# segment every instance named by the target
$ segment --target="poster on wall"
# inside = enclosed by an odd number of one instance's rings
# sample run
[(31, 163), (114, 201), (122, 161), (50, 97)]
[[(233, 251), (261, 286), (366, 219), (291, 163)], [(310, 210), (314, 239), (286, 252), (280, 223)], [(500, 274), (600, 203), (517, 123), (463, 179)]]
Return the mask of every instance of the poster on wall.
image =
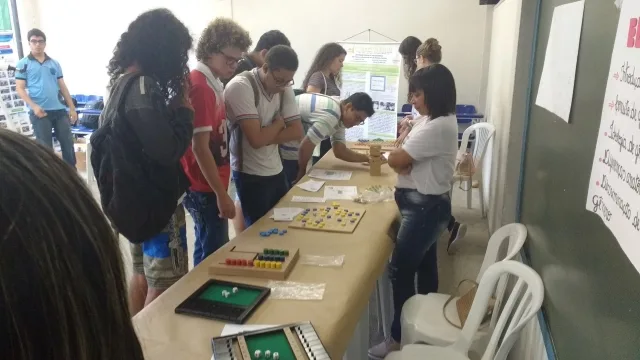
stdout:
[(367, 119), (364, 125), (354, 127), (346, 131), (346, 137), (348, 141), (356, 141), (360, 139), (367, 139), (372, 140), (379, 139), (388, 140), (395, 139), (397, 135), (397, 119), (398, 99), (399, 76), (402, 70), (401, 58), (398, 52), (399, 43), (343, 42), (339, 43), (346, 49), (347, 53), (342, 71), (342, 84), (341, 95), (343, 99), (357, 92), (366, 92), (373, 98), (375, 114), (371, 118)]
[(590, 211), (597, 213), (616, 238), (634, 266), (640, 273), (640, 206), (640, 101), (638, 101), (640, 94), (640, 0), (624, 0), (622, 7), (611, 62), (597, 142), (590, 180), (586, 207)]

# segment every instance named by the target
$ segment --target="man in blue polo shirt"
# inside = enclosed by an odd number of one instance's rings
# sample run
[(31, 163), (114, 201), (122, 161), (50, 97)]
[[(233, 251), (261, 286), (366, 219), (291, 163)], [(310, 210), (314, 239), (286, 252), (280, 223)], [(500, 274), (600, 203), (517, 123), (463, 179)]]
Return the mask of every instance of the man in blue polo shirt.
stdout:
[[(77, 114), (71, 97), (64, 81), (61, 67), (58, 62), (52, 59), (45, 53), (46, 37), (40, 29), (33, 29), (28, 32), (28, 38), (31, 52), (28, 56), (20, 60), (16, 67), (16, 89), (19, 96), (30, 108), (29, 114), (37, 141), (52, 149), (52, 129), (60, 143), (63, 160), (74, 167), (76, 162), (70, 123), (77, 121)], [(64, 99), (65, 105), (60, 98), (60, 94)], [(67, 114), (66, 106), (70, 112)]]

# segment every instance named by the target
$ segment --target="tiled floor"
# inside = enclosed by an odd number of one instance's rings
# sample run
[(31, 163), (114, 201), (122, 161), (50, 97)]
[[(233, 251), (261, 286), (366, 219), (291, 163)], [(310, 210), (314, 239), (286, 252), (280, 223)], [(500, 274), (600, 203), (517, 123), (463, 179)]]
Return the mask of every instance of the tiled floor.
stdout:
[[(473, 188), (473, 209), (466, 209), (466, 194), (456, 186), (454, 186), (453, 203), (453, 214), (459, 222), (467, 224), (468, 228), (466, 236), (457, 248), (455, 255), (447, 255), (446, 248), (448, 233), (444, 234), (438, 243), (440, 288), (439, 293), (454, 293), (457, 285), (462, 279), (475, 279), (481, 265), (486, 249), (489, 236), (487, 221), (480, 216), (478, 190)], [(369, 306), (370, 322), (370, 342), (373, 346), (383, 339), (382, 330), (378, 324), (376, 298), (372, 294)], [(126, 271), (129, 276), (132, 268), (128, 242), (123, 238), (121, 244)], [(193, 231), (193, 222), (187, 214), (187, 223), (188, 245), (189, 249), (193, 249), (194, 236)], [(228, 230), (230, 239), (236, 236), (231, 223)], [(97, 191), (94, 187), (92, 191), (97, 195)], [(235, 189), (231, 188), (230, 192), (234, 194)], [(189, 259), (191, 268), (193, 259)]]

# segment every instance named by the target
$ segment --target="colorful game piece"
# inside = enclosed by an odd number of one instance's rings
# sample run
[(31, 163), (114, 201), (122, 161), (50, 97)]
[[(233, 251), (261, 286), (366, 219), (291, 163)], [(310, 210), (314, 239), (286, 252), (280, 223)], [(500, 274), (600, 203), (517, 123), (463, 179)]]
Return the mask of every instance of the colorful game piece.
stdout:
[(238, 293), (239, 289), (237, 287), (233, 287), (232, 290), (232, 291), (234, 294)]
[(282, 267), (282, 262), (276, 262), (276, 269), (281, 269)]
[(274, 352), (273, 355), (273, 360), (279, 360), (279, 354), (278, 352)]
[(265, 358), (269, 359), (271, 356), (271, 352), (270, 350), (266, 350), (265, 353)]
[(360, 213), (358, 212), (355, 213), (356, 216), (360, 216)]
[(277, 234), (278, 232), (278, 228), (275, 228), (271, 229), (271, 234)]
[(257, 359), (261, 358), (261, 354), (262, 355), (260, 350), (255, 350), (254, 354), (254, 358)]
[(227, 258), (225, 261), (226, 264), (229, 265), (230, 265), (231, 261), (231, 259)]
[(253, 263), (254, 267), (259, 267), (259, 260), (254, 260)]

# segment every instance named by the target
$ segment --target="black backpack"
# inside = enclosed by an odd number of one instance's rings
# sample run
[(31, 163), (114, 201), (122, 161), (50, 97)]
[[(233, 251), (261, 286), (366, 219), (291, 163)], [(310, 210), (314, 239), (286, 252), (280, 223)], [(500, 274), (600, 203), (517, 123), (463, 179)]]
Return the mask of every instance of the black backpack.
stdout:
[(179, 198), (190, 185), (179, 163), (174, 167), (161, 166), (149, 159), (144, 153), (124, 113), (124, 103), (129, 89), (133, 83), (139, 80), (140, 75), (128, 74), (123, 76), (113, 89), (108, 103), (101, 117), (100, 127), (93, 134), (91, 138), (92, 151), (91, 162), (100, 192), (103, 210), (111, 221), (115, 229), (133, 243), (141, 243), (160, 233), (168, 224), (178, 205)]
[[(79, 121), (82, 126), (92, 129), (96, 130), (99, 126), (99, 121), (100, 115), (83, 114), (81, 119)], [(104, 110), (104, 104), (103, 100), (96, 100), (89, 102), (85, 105), (85, 108), (96, 110)]]

